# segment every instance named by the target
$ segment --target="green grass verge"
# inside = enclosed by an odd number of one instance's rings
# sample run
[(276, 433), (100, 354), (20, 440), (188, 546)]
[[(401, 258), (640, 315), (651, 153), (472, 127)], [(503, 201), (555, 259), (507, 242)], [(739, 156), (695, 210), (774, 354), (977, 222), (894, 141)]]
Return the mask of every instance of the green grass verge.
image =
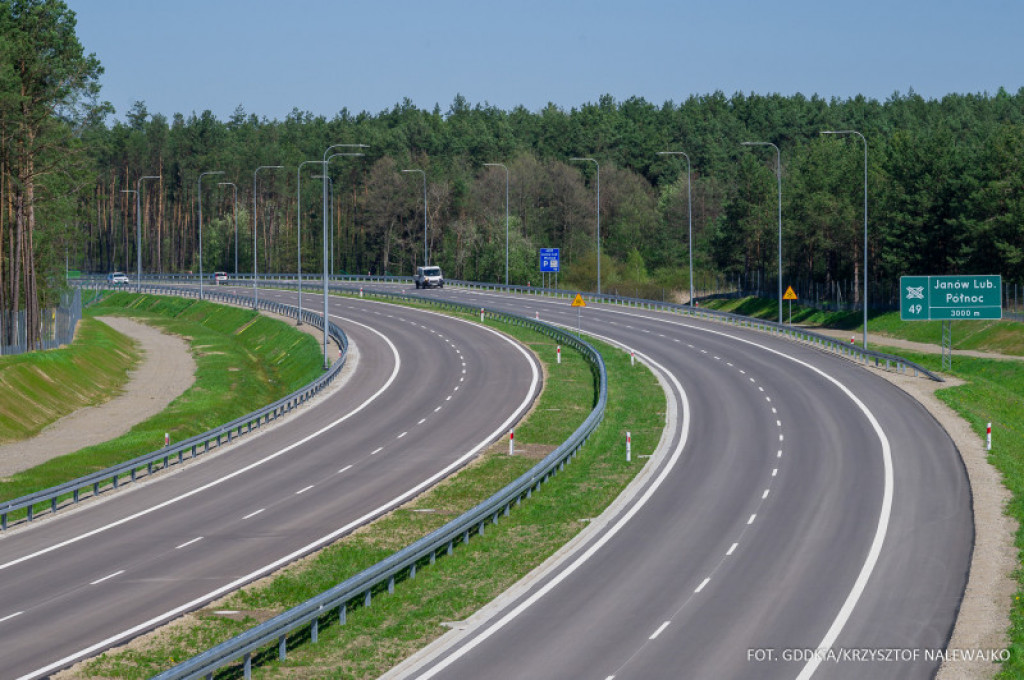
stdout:
[[(0, 500), (12, 499), (86, 475), (162, 447), (165, 433), (169, 433), (173, 441), (179, 441), (225, 423), (277, 400), (311, 381), (322, 372), (322, 358), (317, 340), (286, 323), (265, 317), (252, 311), (181, 298), (115, 293), (87, 311), (89, 316), (122, 315), (133, 317), (189, 340), (197, 366), (195, 383), (161, 413), (138, 424), (123, 436), (52, 460), (20, 473), (0, 483)], [(108, 327), (87, 317), (83, 322), (83, 330)], [(45, 364), (47, 352), (29, 360)]]
[[(953, 321), (953, 349), (974, 350), (1024, 356), (1024, 325), (1015, 321)], [(941, 345), (941, 321), (902, 321), (898, 310), (879, 313), (869, 313), (869, 333), (876, 334), (918, 342)], [(829, 312), (793, 305), (793, 323), (796, 324), (862, 332), (863, 326), (863, 312)], [(774, 300), (759, 298), (743, 298), (709, 301), (703, 305), (707, 308), (769, 320), (778, 320), (778, 307)], [(788, 323), (788, 308), (784, 307), (784, 317)]]
[[(635, 455), (652, 453), (660, 438), (665, 418), (665, 397), (653, 375), (639, 364), (632, 368), (625, 352), (591, 340), (605, 358), (609, 376), (609, 399), (605, 419), (574, 462), (497, 525), (488, 525), (484, 535), (458, 547), (452, 557), (442, 557), (397, 588), (394, 594), (375, 593), (372, 607), (350, 606), (346, 626), (337, 625), (337, 611), (322, 617), (318, 644), (308, 644), (308, 630), (291, 636), (287, 663), (277, 662), (276, 648), (267, 650), (258, 660), (259, 677), (318, 678), (374, 678), (446, 631), (443, 622), (465, 619), (547, 558), (585, 526), (585, 520), (601, 513), (643, 466), (636, 457), (631, 465), (624, 461), (625, 432), (631, 431)], [(104, 655), (84, 665), (77, 677), (145, 678), (297, 604), (363, 570), (467, 510), (534, 465), (538, 459), (567, 438), (592, 408), (595, 397), (593, 373), (580, 355), (563, 347), (562, 365), (555, 364), (554, 341), (527, 329), (495, 324), (538, 352), (547, 373), (545, 388), (533, 413), (516, 430), (517, 449), (525, 447), (528, 455), (507, 456), (507, 441), (499, 442), (475, 462), (410, 503), (268, 581), (228, 597), (217, 609), (241, 611), (240, 621), (214, 614), (214, 606), (196, 613), (188, 624), (173, 625), (133, 649)], [(241, 668), (233, 665), (217, 673), (218, 678), (241, 677)]]
[(80, 408), (102, 403), (119, 392), (128, 379), (128, 372), (137, 365), (141, 356), (133, 342), (102, 323), (86, 318), (79, 324), (73, 343), (68, 347), (55, 350), (0, 357), (0, 444), (33, 437), (48, 425)]

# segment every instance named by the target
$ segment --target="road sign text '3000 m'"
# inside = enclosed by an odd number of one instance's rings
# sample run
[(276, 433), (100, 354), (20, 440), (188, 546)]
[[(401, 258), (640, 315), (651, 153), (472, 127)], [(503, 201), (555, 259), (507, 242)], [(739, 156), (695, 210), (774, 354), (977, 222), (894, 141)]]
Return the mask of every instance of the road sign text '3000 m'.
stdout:
[(989, 320), (1002, 318), (1001, 300), (1002, 294), (1001, 276), (997, 275), (958, 276), (903, 276), (900, 280), (901, 301), (900, 308), (901, 320)]

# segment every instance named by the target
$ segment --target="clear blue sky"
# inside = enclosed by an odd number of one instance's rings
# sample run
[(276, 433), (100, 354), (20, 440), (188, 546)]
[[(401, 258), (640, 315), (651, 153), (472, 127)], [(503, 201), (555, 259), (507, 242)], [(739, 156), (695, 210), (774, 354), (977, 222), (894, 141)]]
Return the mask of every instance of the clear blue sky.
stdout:
[(879, 100), (912, 89), (929, 100), (950, 93), (1015, 92), (1024, 85), (1024, 3), (1020, 0), (863, 0), (854, 3), (829, 0), (570, 0), (417, 0), (66, 0), (78, 18), (78, 35), (87, 52), (95, 52), (104, 67), (102, 98), (114, 104), (120, 120), (135, 100), (144, 101), (151, 114), (198, 113), (208, 109), (223, 121), (239, 106), (260, 117), (282, 119), (294, 108), (331, 118), (342, 109), (379, 113), (408, 97), (417, 107), (446, 109), (460, 92), (471, 104), (488, 103), (507, 110), (520, 104), (535, 112), (551, 102), (567, 110), (609, 94), (620, 101), (636, 95), (658, 105), (716, 91), (848, 98), (860, 94)]

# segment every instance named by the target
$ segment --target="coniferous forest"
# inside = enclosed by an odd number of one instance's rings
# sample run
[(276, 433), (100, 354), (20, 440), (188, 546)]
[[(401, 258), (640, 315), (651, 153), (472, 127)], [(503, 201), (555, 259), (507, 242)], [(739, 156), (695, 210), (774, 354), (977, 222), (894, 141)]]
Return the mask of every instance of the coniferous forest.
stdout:
[[(1006, 284), (1024, 283), (1024, 90), (925, 99), (910, 91), (878, 101), (861, 97), (825, 100), (816, 96), (717, 92), (658, 103), (635, 98), (506, 111), (458, 96), (446, 107), (421, 108), (407, 99), (384, 111), (352, 113), (339, 94), (337, 115), (327, 118), (294, 109), (284, 120), (270, 120), (240, 107), (225, 121), (211, 114), (150, 112), (142, 101), (114, 115), (97, 97), (100, 65), (73, 37), (74, 16), (57, 0), (0, 0), (3, 40), (0, 49), (0, 200), (0, 305), (7, 309), (43, 298), (62, 283), (65, 266), (86, 272), (135, 271), (137, 200), (141, 208), (143, 270), (159, 274), (199, 270), (199, 190), (202, 194), (202, 270), (234, 272), (237, 245), (239, 273), (252, 272), (254, 240), (259, 272), (295, 272), (300, 226), (303, 271), (322, 271), (322, 163), (325, 150), (333, 144), (363, 144), (360, 156), (339, 156), (330, 161), (329, 257), (336, 273), (409, 275), (423, 259), (425, 178), (428, 257), (451, 279), (505, 281), (505, 191), (508, 178), (510, 283), (538, 285), (538, 249), (561, 247), (561, 286), (593, 290), (596, 284), (597, 189), (599, 180), (602, 289), (631, 294), (688, 290), (689, 213), (692, 206), (693, 256), (698, 276), (757, 284), (770, 291), (778, 273), (778, 192), (775, 149), (742, 142), (772, 142), (781, 156), (783, 282), (826, 292), (839, 288), (855, 303), (863, 278), (865, 145), (857, 135), (821, 135), (823, 130), (860, 132), (867, 145), (868, 255), (872, 302), (884, 302), (901, 274), (1001, 274)], [(53, 24), (50, 32), (25, 30), (29, 13)], [(65, 47), (67, 54), (39, 49), (45, 38)], [(23, 68), (28, 54), (42, 64)], [(44, 91), (58, 81), (66, 91)]]

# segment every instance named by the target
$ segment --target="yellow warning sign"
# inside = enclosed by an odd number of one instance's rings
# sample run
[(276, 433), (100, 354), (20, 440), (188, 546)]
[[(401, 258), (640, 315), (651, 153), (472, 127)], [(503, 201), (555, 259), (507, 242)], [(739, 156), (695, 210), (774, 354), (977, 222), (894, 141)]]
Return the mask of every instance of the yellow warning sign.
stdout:
[(577, 294), (571, 305), (573, 307), (585, 307), (586, 304), (580, 293)]
[(798, 297), (791, 286), (789, 286), (786, 291), (783, 297), (783, 300), (797, 300)]

